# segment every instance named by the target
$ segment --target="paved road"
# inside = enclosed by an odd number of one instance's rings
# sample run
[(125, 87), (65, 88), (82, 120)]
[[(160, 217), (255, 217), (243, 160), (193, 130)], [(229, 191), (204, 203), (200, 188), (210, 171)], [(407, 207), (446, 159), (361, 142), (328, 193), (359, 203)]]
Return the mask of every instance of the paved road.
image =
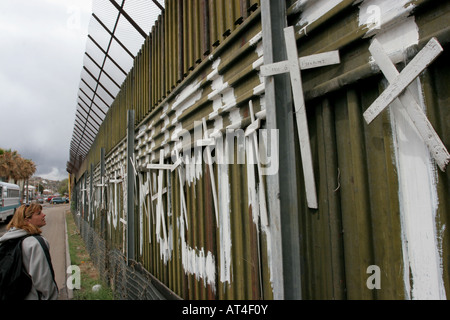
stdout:
[(66, 226), (65, 217), (66, 213), (69, 209), (69, 204), (63, 205), (44, 205), (43, 211), (46, 215), (46, 219), (47, 225), (42, 228), (42, 236), (48, 240), (50, 244), (50, 252), (56, 280), (60, 293), (60, 300), (67, 300), (66, 277), (66, 272), (67, 268), (66, 263), (66, 240)]
[[(67, 300), (68, 294), (66, 288), (66, 271), (67, 267), (66, 256), (67, 252), (66, 251), (66, 230), (65, 215), (69, 208), (68, 204), (55, 205), (43, 204), (43, 211), (46, 215), (46, 219), (47, 225), (42, 228), (42, 236), (48, 240), (50, 244), (50, 251), (52, 262), (54, 268), (56, 281), (60, 292), (60, 300)], [(2, 223), (0, 226), (0, 236), (4, 234), (7, 230), (6, 229), (7, 224)]]

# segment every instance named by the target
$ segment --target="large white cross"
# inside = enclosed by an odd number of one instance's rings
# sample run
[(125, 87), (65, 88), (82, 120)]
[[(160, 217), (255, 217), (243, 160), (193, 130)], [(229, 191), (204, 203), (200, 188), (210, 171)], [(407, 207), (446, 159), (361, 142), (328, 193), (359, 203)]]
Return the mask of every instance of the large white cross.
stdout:
[(339, 52), (334, 51), (303, 57), (299, 59), (295, 36), (294, 28), (293, 26), (284, 29), (288, 59), (289, 60), (267, 65), (261, 67), (261, 75), (266, 77), (289, 72), (291, 80), (294, 102), (296, 119), (300, 144), (301, 153), (305, 183), (308, 207), (316, 209), (318, 205), (313, 167), (312, 157), (306, 111), (302, 85), (301, 70), (325, 66), (340, 63)]
[(364, 113), (365, 120), (369, 124), (388, 106), (396, 99), (398, 98), (405, 109), (441, 170), (445, 172), (447, 166), (450, 161), (450, 156), (445, 146), (442, 142), (417, 101), (414, 95), (408, 87), (437, 57), (443, 50), (438, 41), (433, 37), (428, 43), (404, 69), (400, 74), (395, 66), (383, 49), (382, 45), (375, 39), (369, 48), (371, 54), (390, 84), (387, 88)]

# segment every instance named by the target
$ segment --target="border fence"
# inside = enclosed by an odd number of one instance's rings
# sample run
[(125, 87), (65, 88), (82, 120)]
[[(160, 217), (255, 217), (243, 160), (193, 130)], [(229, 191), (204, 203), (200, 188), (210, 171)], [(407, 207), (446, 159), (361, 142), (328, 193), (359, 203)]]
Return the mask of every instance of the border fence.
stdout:
[[(85, 154), (72, 149), (68, 170), (71, 174), (73, 214), (100, 273), (121, 299), (446, 299), (450, 288), (448, 222), (450, 218), (450, 177), (446, 167), (450, 133), (449, 88), (449, 1), (327, 0), (203, 0), (187, 1), (166, 0), (160, 15), (135, 58), (133, 64)], [(393, 85), (399, 87), (414, 65), (419, 71), (371, 122), (365, 117)], [(385, 71), (390, 62), (399, 71), (392, 77)], [(441, 146), (440, 151), (430, 152), (432, 143)], [(410, 103), (418, 108), (408, 112)], [(426, 138), (424, 132), (430, 132), (430, 142)]]

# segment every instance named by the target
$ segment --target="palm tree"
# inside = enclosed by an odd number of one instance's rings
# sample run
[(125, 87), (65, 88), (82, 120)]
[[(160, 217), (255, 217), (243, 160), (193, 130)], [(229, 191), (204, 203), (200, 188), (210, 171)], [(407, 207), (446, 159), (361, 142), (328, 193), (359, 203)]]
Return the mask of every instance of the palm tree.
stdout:
[(7, 182), (12, 178), (17, 185), (17, 180), (24, 180), (24, 186), (22, 191), (22, 195), (24, 195), (25, 183), (30, 178), (31, 178), (36, 171), (36, 166), (32, 160), (25, 159), (20, 156), (17, 151), (6, 150), (0, 149), (0, 178), (4, 178)]
[(5, 157), (6, 157), (5, 154), (6, 151), (0, 148), (0, 180), (4, 180), (7, 175), (8, 169), (8, 165), (7, 165)]
[(5, 150), (1, 149), (0, 154), (0, 177), (4, 178), (7, 183), (11, 178), (17, 181), (18, 172), (19, 168), (17, 165), (17, 160), (20, 155), (18, 155), (17, 151)]
[(33, 175), (36, 171), (36, 167), (32, 160), (25, 159), (21, 158), (20, 161), (20, 167), (19, 165), (20, 171), (19, 175), (24, 181), (24, 188), (25, 186), (25, 182), (26, 180), (27, 188), (27, 201), (29, 196), (28, 187), (28, 181)]

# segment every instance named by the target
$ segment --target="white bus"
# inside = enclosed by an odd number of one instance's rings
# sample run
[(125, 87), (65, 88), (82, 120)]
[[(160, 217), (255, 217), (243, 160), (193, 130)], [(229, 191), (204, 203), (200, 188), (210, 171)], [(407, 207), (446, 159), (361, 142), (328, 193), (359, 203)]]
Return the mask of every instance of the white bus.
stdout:
[(4, 182), (0, 182), (0, 222), (8, 221), (10, 216), (11, 217), (14, 215), (15, 211), (20, 205), (20, 188), (18, 185), (6, 183)]

